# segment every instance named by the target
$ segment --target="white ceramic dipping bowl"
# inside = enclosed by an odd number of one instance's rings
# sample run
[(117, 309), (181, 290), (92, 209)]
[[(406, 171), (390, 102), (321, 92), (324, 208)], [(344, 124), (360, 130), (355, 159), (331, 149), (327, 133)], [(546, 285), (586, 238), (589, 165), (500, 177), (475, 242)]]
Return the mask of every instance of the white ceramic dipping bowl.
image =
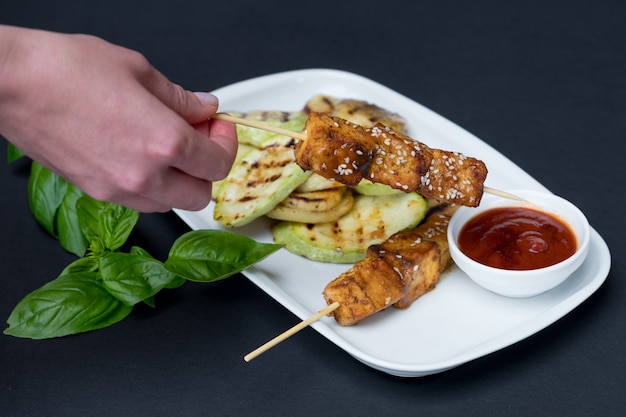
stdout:
[[(478, 208), (460, 207), (451, 219), (448, 228), (447, 234), (451, 256), (457, 266), (463, 271), (475, 282), (490, 291), (505, 296), (517, 298), (522, 298), (534, 296), (550, 290), (564, 281), (580, 266), (587, 256), (590, 242), (590, 226), (585, 216), (578, 208), (568, 201), (551, 193), (525, 190), (505, 190), (529, 201), (527, 203), (487, 194), (485, 194)], [(458, 236), (464, 225), (472, 218), (478, 214), (492, 208), (518, 206), (527, 207), (553, 214), (569, 225), (574, 233), (577, 240), (577, 250), (573, 255), (559, 263), (546, 267), (529, 270), (509, 270), (487, 266), (472, 259), (463, 253), (458, 246)]]

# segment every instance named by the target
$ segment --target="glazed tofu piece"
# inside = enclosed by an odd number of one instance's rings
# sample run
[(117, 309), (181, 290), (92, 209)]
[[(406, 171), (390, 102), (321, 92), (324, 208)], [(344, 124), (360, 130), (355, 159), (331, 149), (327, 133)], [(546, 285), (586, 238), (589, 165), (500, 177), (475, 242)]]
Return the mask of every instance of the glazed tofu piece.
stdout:
[(434, 288), (439, 279), (440, 274), (439, 267), (441, 255), (439, 247), (436, 243), (429, 241), (422, 241), (421, 243), (401, 252), (387, 250), (388, 246), (382, 244), (372, 248), (373, 252), (381, 259), (391, 266), (401, 277), (404, 289), (404, 295), (393, 306), (403, 309), (407, 308), (418, 298)]
[(328, 179), (336, 181), (349, 186), (356, 186), (361, 180), (372, 157), (373, 142), (363, 127), (350, 122), (346, 120), (323, 113), (311, 112), (305, 126), (306, 140), (296, 143), (296, 159), (301, 168), (312, 171)]
[(432, 153), (429, 148), (410, 138), (394, 131), (390, 128), (381, 124), (377, 124), (367, 131), (375, 141), (372, 160), (368, 167), (366, 178), (372, 182), (384, 184), (404, 192), (416, 191), (420, 187), (423, 176), (427, 174), (433, 159)]
[(367, 257), (339, 276), (325, 287), (323, 295), (328, 305), (336, 301), (340, 303), (339, 307), (331, 313), (339, 324), (343, 326), (352, 325), (394, 304), (404, 296), (404, 285), (401, 278), (388, 263), (382, 259), (374, 257)]
[(427, 174), (422, 177), (422, 183), (419, 188), (419, 192), (425, 197), (434, 199), (443, 202), (471, 207), (477, 207), (482, 199), (484, 185), (488, 172), (484, 163), (476, 158), (472, 158), (456, 152), (432, 149), (433, 158)]
[(405, 290), (405, 295), (395, 303), (394, 307), (404, 309), (409, 307), (416, 299), (435, 288), (441, 274), (453, 263), (449, 253), (446, 233), (449, 220), (456, 207), (446, 206), (434, 210), (421, 225), (413, 229), (398, 232), (381, 244), (371, 246), (368, 250), (368, 256), (377, 257), (385, 260), (401, 276)]

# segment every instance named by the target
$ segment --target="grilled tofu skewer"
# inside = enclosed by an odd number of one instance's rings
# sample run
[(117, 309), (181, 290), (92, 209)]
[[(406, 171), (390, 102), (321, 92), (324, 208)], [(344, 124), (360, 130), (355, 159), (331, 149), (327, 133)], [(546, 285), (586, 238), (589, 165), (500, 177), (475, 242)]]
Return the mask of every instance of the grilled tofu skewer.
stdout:
[(329, 283), (324, 289), (323, 295), (327, 303), (325, 308), (267, 342), (245, 356), (244, 360), (248, 362), (296, 333), (325, 315), (332, 315), (341, 326), (350, 326), (390, 306), (402, 309), (408, 308), (416, 299), (434, 289), (442, 274), (452, 263), (447, 244), (446, 233), (448, 222), (456, 207), (444, 205), (435, 208), (425, 221), (416, 228), (399, 232), (381, 244), (369, 246), (367, 257)]
[(446, 234), (449, 219), (458, 206), (443, 205), (435, 208), (422, 224), (413, 229), (398, 232), (381, 244), (369, 246), (366, 259), (357, 262), (348, 270), (329, 283), (322, 292), (328, 305), (339, 303), (339, 307), (331, 313), (339, 324), (343, 326), (353, 325), (374, 314), (391, 306), (405, 310), (419, 297), (434, 289), (442, 274), (452, 263), (449, 252)]
[(402, 309), (408, 308), (413, 301), (433, 289), (439, 280), (442, 272), (452, 263), (447, 244), (446, 231), (449, 220), (456, 207), (443, 205), (436, 208), (419, 227), (397, 233), (381, 244), (369, 246), (367, 257), (342, 274), (326, 286), (323, 294), (328, 306), (267, 342), (245, 356), (244, 360), (248, 362), (326, 315), (332, 315), (341, 326), (352, 325), (390, 306)]
[(290, 131), (253, 120), (244, 119), (221, 113), (215, 115), (216, 118), (288, 136), (298, 140), (296, 148), (296, 161), (303, 169), (312, 171), (324, 177), (349, 186), (355, 186), (364, 178), (376, 183), (381, 183), (406, 192), (416, 191), (427, 198), (432, 198), (442, 202), (473, 207), (478, 206), (484, 191), (511, 199), (521, 199), (516, 196), (484, 186), (487, 169), (482, 161), (454, 152), (433, 149), (382, 124), (367, 128), (327, 114), (311, 111), (309, 115), (304, 133)]
[(363, 178), (376, 183), (381, 183), (405, 192), (417, 192), (427, 198), (433, 198), (440, 202), (462, 205), (474, 207), (479, 205), (483, 192), (483, 184), (487, 174), (487, 169), (484, 163), (478, 159), (467, 157), (459, 153), (433, 149), (382, 124), (376, 124), (369, 129), (337, 117), (322, 113), (310, 112), (305, 128), (307, 138), (296, 143), (296, 160), (302, 168), (350, 186), (356, 186)]

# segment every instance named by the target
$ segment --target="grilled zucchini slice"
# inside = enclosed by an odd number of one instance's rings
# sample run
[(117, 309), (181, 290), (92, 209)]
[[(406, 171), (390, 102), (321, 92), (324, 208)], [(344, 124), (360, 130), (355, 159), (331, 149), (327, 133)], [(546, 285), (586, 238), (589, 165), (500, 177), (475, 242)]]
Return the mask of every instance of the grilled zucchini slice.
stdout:
[(376, 196), (377, 195), (385, 195), (399, 193), (404, 192), (399, 190), (395, 189), (388, 185), (379, 183), (374, 183), (366, 179), (362, 179), (354, 188), (355, 192), (359, 193), (359, 194)]
[(328, 179), (318, 174), (313, 173), (307, 180), (296, 189), (297, 192), (310, 192), (330, 189), (337, 188), (345, 187), (345, 185), (339, 182)]
[[(233, 165), (237, 164), (242, 158), (246, 154), (252, 150), (256, 147), (242, 143), (238, 144), (237, 154)], [(221, 180), (212, 182), (212, 191), (211, 196), (212, 200), (216, 200), (218, 191), (220, 187), (224, 180)]]
[(250, 150), (234, 165), (226, 179), (220, 184), (215, 200), (214, 219), (223, 225), (229, 227), (237, 227), (247, 224), (270, 211), (283, 200), (296, 188), (305, 181), (313, 173), (302, 170), (295, 161), (294, 148), (294, 139), (283, 136), (275, 138), (263, 148)]
[[(322, 190), (325, 192), (297, 193), (293, 193), (271, 211), (266, 214), (267, 217), (278, 220), (306, 223), (322, 223), (333, 222), (349, 212), (354, 204), (354, 200), (352, 192), (345, 187), (338, 189)], [(304, 197), (312, 197), (302, 195), (314, 194), (319, 197), (317, 198), (303, 200), (300, 198), (294, 200), (294, 194)], [(323, 194), (333, 194), (333, 196), (327, 196)], [(335, 201), (337, 195), (339, 196), (339, 200)]]
[(397, 193), (379, 196), (357, 195), (352, 208), (348, 213), (334, 222), (311, 224), (291, 222), (280, 222), (272, 228), (273, 236), (276, 243), (282, 244), (292, 253), (317, 261), (333, 263), (353, 263), (364, 258), (368, 247), (373, 244), (381, 243), (394, 233), (409, 228), (414, 227), (422, 221), (426, 214), (428, 206), (426, 200), (420, 195), (416, 193)]

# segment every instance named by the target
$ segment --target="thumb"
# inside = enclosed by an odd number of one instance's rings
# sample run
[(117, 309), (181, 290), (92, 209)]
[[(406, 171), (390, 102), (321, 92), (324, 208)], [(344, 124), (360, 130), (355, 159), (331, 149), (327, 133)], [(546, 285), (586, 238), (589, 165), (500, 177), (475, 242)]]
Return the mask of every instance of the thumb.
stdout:
[(212, 94), (203, 92), (193, 93), (182, 88), (180, 85), (168, 82), (166, 88), (159, 95), (160, 100), (189, 123), (193, 124), (205, 121), (215, 114), (218, 108), (219, 102), (217, 97)]

